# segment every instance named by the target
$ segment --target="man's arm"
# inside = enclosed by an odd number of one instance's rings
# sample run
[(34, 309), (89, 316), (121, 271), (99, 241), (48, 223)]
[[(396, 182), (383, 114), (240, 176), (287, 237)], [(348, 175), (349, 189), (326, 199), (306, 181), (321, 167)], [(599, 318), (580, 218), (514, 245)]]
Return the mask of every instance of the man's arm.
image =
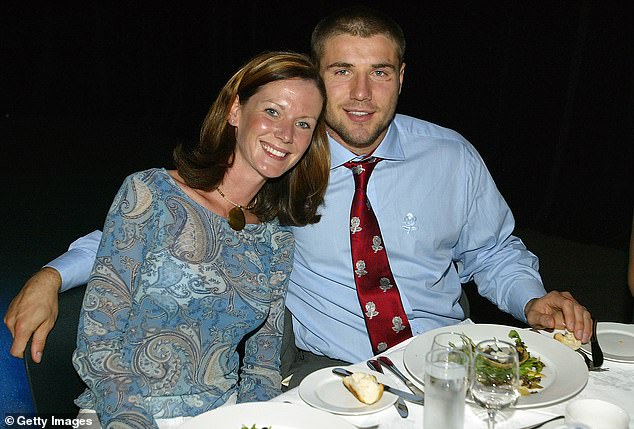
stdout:
[(11, 302), (4, 317), (4, 321), (14, 339), (10, 352), (13, 356), (22, 358), (29, 339), (32, 335), (31, 354), (33, 361), (40, 363), (47, 336), (56, 322), (58, 311), (58, 292), (66, 290), (86, 283), (93, 265), (96, 253), (101, 237), (101, 231), (95, 231), (82, 237), (71, 244), (68, 251), (53, 261), (29, 278), (21, 290)]
[(29, 339), (32, 335), (31, 355), (34, 362), (40, 363), (42, 354), (48, 334), (54, 326), (58, 313), (58, 300), (57, 295), (62, 283), (61, 275), (54, 269), (49, 267), (45, 267), (29, 278), (22, 289), (11, 302), (4, 317), (4, 321), (14, 339), (10, 351), (11, 355), (22, 358)]
[(101, 231), (96, 230), (76, 240), (69, 246), (68, 251), (47, 264), (46, 266), (53, 268), (58, 271), (62, 279), (60, 291), (62, 292), (87, 283), (93, 266), (102, 235)]
[(470, 175), (470, 185), (467, 190), (468, 200), (467, 220), (456, 248), (456, 258), (460, 263), (462, 280), (474, 279), (481, 294), (497, 304), (500, 309), (511, 314), (518, 319), (526, 321), (532, 327), (542, 329), (567, 329), (583, 342), (587, 342), (591, 336), (592, 326), (592, 319), (589, 311), (573, 298), (569, 292), (552, 291), (546, 294), (538, 270), (538, 260), (517, 237), (512, 235), (515, 224), (509, 208), (497, 189), (492, 178), (478, 154), (474, 151), (472, 161), (465, 166)]

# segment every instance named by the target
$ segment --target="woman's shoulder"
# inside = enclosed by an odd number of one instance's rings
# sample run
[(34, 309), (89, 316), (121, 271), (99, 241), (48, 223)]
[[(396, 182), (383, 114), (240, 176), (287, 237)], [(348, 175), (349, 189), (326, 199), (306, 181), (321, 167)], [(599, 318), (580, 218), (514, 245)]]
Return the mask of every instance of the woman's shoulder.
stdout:
[(148, 183), (158, 180), (164, 181), (169, 174), (165, 168), (156, 167), (131, 173), (126, 177), (125, 181), (140, 181)]
[(149, 204), (152, 201), (163, 201), (166, 195), (176, 192), (176, 187), (173, 183), (169, 174), (164, 168), (152, 168), (147, 170), (137, 171), (126, 176), (120, 188), (119, 196), (127, 199), (132, 198), (136, 200), (142, 200)]
[(170, 189), (173, 185), (173, 180), (166, 169), (157, 167), (130, 173), (124, 180), (124, 186), (139, 186), (161, 190)]

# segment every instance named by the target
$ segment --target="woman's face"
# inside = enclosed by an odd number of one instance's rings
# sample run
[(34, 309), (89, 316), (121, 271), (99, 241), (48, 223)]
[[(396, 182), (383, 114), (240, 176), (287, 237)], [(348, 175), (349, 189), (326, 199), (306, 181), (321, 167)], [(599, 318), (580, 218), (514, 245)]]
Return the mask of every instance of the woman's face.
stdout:
[(229, 115), (229, 123), (236, 127), (236, 147), (234, 165), (242, 175), (251, 171), (261, 176), (264, 180), (281, 176), (298, 162), (309, 146), (324, 101), (315, 83), (311, 81), (298, 79), (291, 79), (271, 82), (263, 86), (245, 103), (241, 105), (238, 99), (235, 100)]

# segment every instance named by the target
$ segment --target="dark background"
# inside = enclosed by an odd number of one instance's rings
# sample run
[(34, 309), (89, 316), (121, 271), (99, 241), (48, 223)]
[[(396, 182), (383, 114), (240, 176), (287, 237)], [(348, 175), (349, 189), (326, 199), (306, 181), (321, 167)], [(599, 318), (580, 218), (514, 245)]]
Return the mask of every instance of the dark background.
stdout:
[[(2, 188), (0, 265), (0, 312), (34, 270), (63, 251), (74, 238), (101, 227), (108, 208), (124, 177), (133, 171), (160, 166), (171, 167), (171, 151), (177, 142), (195, 140), (200, 123), (220, 87), (241, 63), (261, 50), (286, 49), (308, 52), (310, 32), (317, 21), (334, 8), (348, 3), (339, 1), (118, 1), (32, 2), (4, 1), (0, 9), (0, 155), (6, 179)], [(602, 270), (618, 270), (617, 279), (624, 278), (623, 262), (612, 257), (626, 253), (632, 220), (634, 169), (634, 18), (629, 1), (517, 1), (513, 0), (382, 2), (365, 2), (388, 12), (402, 25), (408, 41), (405, 80), (398, 111), (457, 130), (477, 147), (515, 215), (518, 227), (532, 233), (544, 246), (545, 263), (559, 259), (569, 272), (576, 261), (582, 261), (588, 277)], [(578, 251), (584, 258), (573, 257), (562, 241), (584, 245)], [(622, 290), (605, 290), (597, 293), (621, 297)], [(603, 248), (600, 258), (587, 249)]]
[[(48, 238), (57, 244), (56, 255), (75, 237), (99, 227), (115, 192), (126, 173), (153, 166), (171, 166), (171, 149), (178, 140), (195, 140), (199, 125), (220, 86), (244, 60), (263, 49), (290, 49), (307, 52), (310, 32), (316, 21), (342, 2), (318, 0), (311, 2), (288, 1), (180, 2), (50, 2), (34, 5), (27, 1), (6, 4), (1, 15), (2, 78), (0, 82), (1, 135), (3, 157), (8, 166), (9, 182), (3, 210), (12, 238), (22, 238), (25, 252)], [(515, 215), (518, 225), (584, 242), (626, 249), (632, 213), (634, 118), (634, 18), (628, 1), (504, 1), (421, 1), (405, 8), (398, 2), (365, 2), (390, 13), (403, 26), (408, 42), (404, 88), (398, 111), (455, 129), (469, 139), (481, 153)]]

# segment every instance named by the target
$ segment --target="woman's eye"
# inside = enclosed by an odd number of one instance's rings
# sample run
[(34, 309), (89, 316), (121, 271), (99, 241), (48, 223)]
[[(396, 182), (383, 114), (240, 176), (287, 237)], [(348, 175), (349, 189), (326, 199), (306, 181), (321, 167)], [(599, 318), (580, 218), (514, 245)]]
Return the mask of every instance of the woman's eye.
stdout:
[(266, 107), (265, 112), (272, 116), (277, 117), (278, 115), (278, 111), (272, 108), (267, 108)]
[(311, 126), (308, 122), (300, 121), (296, 123), (297, 126), (304, 129), (310, 129), (311, 127)]

